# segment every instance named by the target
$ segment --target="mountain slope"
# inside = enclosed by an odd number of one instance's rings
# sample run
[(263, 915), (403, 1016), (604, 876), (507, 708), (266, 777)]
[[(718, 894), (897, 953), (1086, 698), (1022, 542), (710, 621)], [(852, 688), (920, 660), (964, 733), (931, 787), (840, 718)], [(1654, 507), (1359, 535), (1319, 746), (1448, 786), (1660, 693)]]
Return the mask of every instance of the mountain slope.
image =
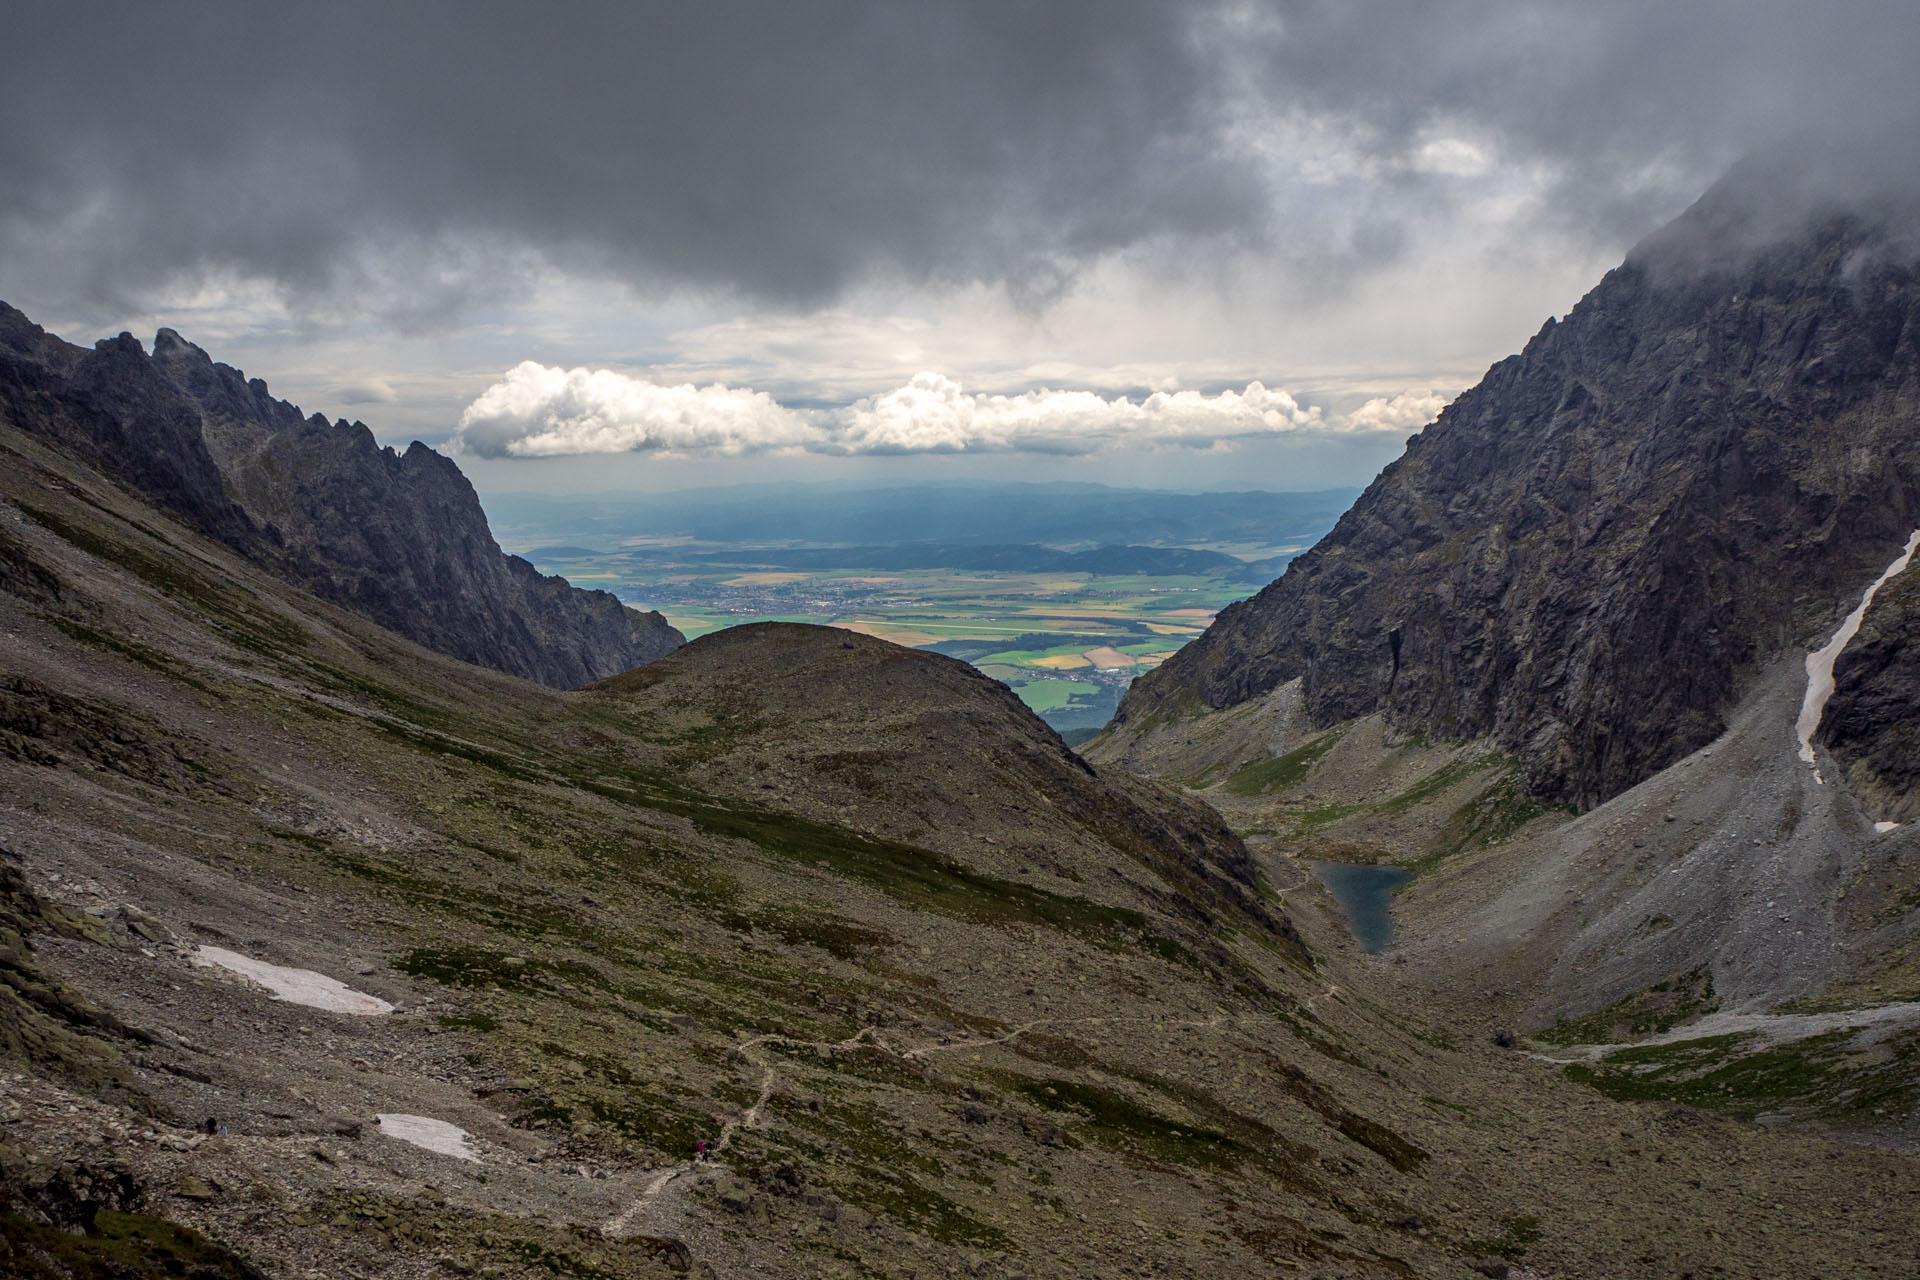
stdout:
[(628, 610), (607, 592), (579, 590), (499, 551), (471, 485), (452, 462), (416, 441), (404, 454), (380, 448), (365, 425), (311, 418), (167, 329), (159, 331), (151, 358), (129, 334), (101, 342), (92, 352), (66, 344), (0, 303), (0, 420), (57, 441), (186, 522), (314, 592), (441, 652), (553, 686), (569, 687), (621, 671), (671, 651), (683, 638), (657, 614)]
[[(833, 632), (772, 626), (712, 640), (598, 688), (563, 694), (436, 655), (287, 585), (30, 436), (0, 426), (0, 842), (19, 876), (0, 875), (5, 928), (31, 934), (0, 968), (58, 1054), (6, 1054), (3, 1249), (30, 1212), (80, 1229), (68, 1245), (129, 1253), (108, 1231), (150, 1243), (133, 1275), (202, 1264), (245, 1275), (210, 1238), (293, 1274), (722, 1275), (1190, 1275), (1471, 1276), (1519, 1260), (1555, 1276), (1649, 1277), (1674, 1273), (1904, 1275), (1920, 1264), (1904, 1215), (1920, 1184), (1909, 1160), (1591, 1096), (1478, 1036), (1450, 1041), (1340, 952), (1336, 924), (1250, 895), (1244, 849), (1192, 804), (1087, 770), (1033, 718), (960, 664)], [(221, 952), (324, 975), (395, 1007), (358, 1014), (295, 1004), (219, 965)], [(409, 1143), (409, 1117), (460, 1126), (475, 1160)], [(725, 1143), (712, 1162), (687, 1161), (696, 1139)]]
[[(1210, 809), (1174, 790), (1119, 770), (1097, 775), (1005, 686), (959, 660), (832, 628), (766, 622), (714, 632), (665, 659), (590, 687), (658, 732), (669, 726), (698, 745), (661, 757), (660, 764), (705, 787), (754, 799), (771, 791), (801, 814), (953, 853), (977, 870), (1126, 907), (1153, 907), (1205, 921), (1231, 918), (1292, 943), (1294, 932), (1262, 899), (1259, 873), (1247, 850)], [(1127, 850), (1141, 867), (1114, 860), (1114, 849)]]
[(1753, 215), (1766, 174), (1740, 170), (1634, 252), (1575, 307), (1450, 405), (1365, 492), (1332, 532), (1262, 593), (1225, 611), (1205, 635), (1134, 686), (1097, 754), (1125, 760), (1162, 726), (1201, 710), (1246, 705), (1298, 677), (1311, 721), (1324, 727), (1380, 710), (1395, 731), (1458, 740), (1487, 736), (1517, 756), (1539, 797), (1591, 807), (1713, 740), (1762, 660), (1784, 650), (1814, 648), (1920, 522), (1920, 261), (1907, 208), (1818, 215), (1783, 234)]

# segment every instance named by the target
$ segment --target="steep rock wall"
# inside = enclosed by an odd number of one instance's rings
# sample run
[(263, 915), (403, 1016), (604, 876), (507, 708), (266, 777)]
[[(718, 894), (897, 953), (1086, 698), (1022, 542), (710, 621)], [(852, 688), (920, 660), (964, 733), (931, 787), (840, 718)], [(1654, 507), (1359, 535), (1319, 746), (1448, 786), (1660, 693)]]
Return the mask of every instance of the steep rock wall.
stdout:
[(1206, 634), (1134, 686), (1115, 717), (1119, 736), (1192, 706), (1235, 707), (1299, 676), (1310, 715), (1324, 725), (1383, 710), (1395, 729), (1457, 739), (1489, 734), (1520, 757), (1536, 793), (1592, 806), (1714, 739), (1757, 661), (1810, 642), (1847, 611), (1920, 520), (1920, 283), (1909, 215), (1891, 210), (1822, 215), (1782, 235), (1754, 225), (1743, 183), (1731, 178), (1605, 277), (1563, 322), (1552, 321), (1411, 441), (1326, 538), (1259, 595), (1225, 610)]
[(0, 303), (0, 415), (18, 427), (53, 439), (171, 513), (325, 599), (349, 608), (431, 649), (555, 687), (571, 687), (623, 671), (674, 650), (684, 639), (660, 614), (627, 609), (609, 592), (580, 590), (500, 551), (471, 485), (453, 462), (417, 441), (403, 453), (379, 446), (366, 425), (309, 416), (165, 328), (157, 335), (151, 356), (128, 334), (87, 350), (67, 344)]

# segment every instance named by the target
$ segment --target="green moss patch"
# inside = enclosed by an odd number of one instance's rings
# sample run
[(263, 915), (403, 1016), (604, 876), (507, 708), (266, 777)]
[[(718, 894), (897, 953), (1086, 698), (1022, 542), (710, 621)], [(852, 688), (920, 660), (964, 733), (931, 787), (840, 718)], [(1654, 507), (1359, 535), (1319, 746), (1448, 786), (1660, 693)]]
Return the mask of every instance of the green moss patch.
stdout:
[(1569, 1065), (1567, 1075), (1614, 1098), (1680, 1102), (1749, 1119), (1772, 1112), (1792, 1112), (1850, 1125), (1867, 1125), (1908, 1115), (1920, 1096), (1920, 1032), (1909, 1032), (1876, 1045), (1858, 1046), (1859, 1032), (1842, 1030), (1749, 1053), (1743, 1050), (1753, 1037), (1746, 1033), (1622, 1050), (1597, 1063)]
[(144, 1280), (188, 1276), (201, 1280), (265, 1280), (262, 1272), (231, 1251), (190, 1228), (153, 1216), (100, 1209), (85, 1233), (63, 1231), (0, 1204), (0, 1273), (23, 1280)]
[(1110, 1149), (1179, 1165), (1220, 1167), (1238, 1163), (1245, 1155), (1230, 1136), (1162, 1114), (1120, 1091), (1091, 1083), (1063, 1078), (1017, 1080), (1013, 1087), (1030, 1101), (1046, 1109), (1075, 1117), (1079, 1122), (1072, 1127), (1084, 1137)]
[(1529, 1037), (1544, 1044), (1560, 1046), (1620, 1043), (1661, 1035), (1674, 1027), (1718, 1009), (1720, 1001), (1714, 991), (1710, 970), (1701, 967), (1626, 997), (1605, 1008), (1580, 1018), (1562, 1021)]
[[(548, 989), (557, 966), (547, 961), (508, 954), (474, 946), (452, 946), (441, 948), (415, 948), (394, 962), (394, 968), (413, 976), (427, 978), (449, 986), (477, 989), (493, 988), (524, 992)], [(605, 978), (585, 965), (566, 965), (570, 971), (584, 971), (604, 985)]]
[(0, 849), (0, 1062), (21, 1063), (92, 1095), (124, 1104), (147, 1114), (155, 1113), (158, 1105), (141, 1088), (115, 1042), (131, 1034), (118, 1019), (46, 973), (37, 962), (28, 935), (46, 933), (101, 942), (105, 936), (101, 925), (80, 913), (47, 901), (32, 891), (24, 875)]
[[(503, 892), (472, 881), (425, 877), (362, 854), (337, 850), (323, 842), (315, 842), (325, 854), (330, 865), (378, 886), (387, 896), (432, 915), (450, 916), (528, 940), (557, 935), (577, 940), (589, 935), (572, 909), (538, 901), (530, 889), (518, 885), (515, 892)], [(305, 844), (313, 838), (282, 835)]]
[(205, 692), (209, 691), (208, 686), (188, 673), (190, 668), (172, 656), (128, 638), (100, 631), (69, 619), (55, 617), (47, 619), (57, 630), (82, 643), (108, 650), (171, 679)]
[(720, 923), (743, 934), (768, 933), (790, 946), (812, 946), (845, 961), (861, 961), (898, 944), (898, 939), (883, 930), (862, 927), (822, 912), (766, 908), (757, 911), (728, 913), (719, 917)]
[(1413, 864), (1415, 872), (1426, 870), (1443, 859), (1470, 849), (1498, 844), (1508, 839), (1528, 824), (1552, 811), (1536, 802), (1528, 789), (1525, 776), (1514, 759), (1500, 756), (1494, 760), (1483, 760), (1481, 764), (1503, 763), (1506, 769), (1493, 784), (1452, 812), (1433, 841), (1431, 851)]
[(1336, 745), (1346, 730), (1342, 727), (1329, 730), (1305, 744), (1282, 755), (1250, 763), (1239, 768), (1221, 785), (1221, 789), (1231, 794), (1250, 797), (1265, 795), (1295, 785), (1306, 777), (1314, 765)]
[[(865, 1101), (831, 1101), (819, 1106), (803, 1105), (777, 1094), (769, 1107), (789, 1136), (776, 1141), (806, 1156), (809, 1168), (826, 1169), (832, 1191), (841, 1199), (925, 1234), (944, 1244), (989, 1248), (1006, 1247), (1006, 1233), (972, 1215), (965, 1207), (931, 1185), (943, 1177), (942, 1162), (902, 1138), (896, 1117)], [(823, 1160), (824, 1146), (815, 1147), (796, 1135), (806, 1134), (845, 1153), (832, 1163)], [(764, 1162), (745, 1152), (736, 1159), (744, 1176), (753, 1177)]]
[(754, 809), (658, 804), (671, 813), (678, 807), (706, 834), (747, 841), (768, 852), (866, 884), (908, 906), (977, 923), (1002, 927), (1024, 924), (1063, 931), (1114, 949), (1153, 936), (1148, 919), (1137, 911), (1106, 906), (979, 873), (931, 850), (867, 836), (792, 815)]
[(1537, 1242), (1541, 1235), (1540, 1220), (1535, 1216), (1523, 1215), (1504, 1219), (1502, 1235), (1490, 1239), (1467, 1242), (1464, 1250), (1469, 1253), (1489, 1255), (1505, 1259), (1518, 1259), (1524, 1255), (1529, 1246)]

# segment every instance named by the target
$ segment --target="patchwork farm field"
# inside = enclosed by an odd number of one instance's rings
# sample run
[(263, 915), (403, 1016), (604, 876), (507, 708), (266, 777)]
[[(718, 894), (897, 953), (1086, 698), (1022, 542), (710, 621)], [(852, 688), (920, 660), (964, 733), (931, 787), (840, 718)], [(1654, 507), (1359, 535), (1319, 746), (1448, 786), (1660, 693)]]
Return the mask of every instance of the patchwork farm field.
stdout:
[(1253, 585), (1221, 574), (1156, 576), (1140, 574), (1036, 573), (985, 570), (909, 569), (880, 574), (858, 567), (802, 572), (752, 566), (753, 549), (685, 548), (703, 554), (725, 554), (730, 562), (691, 561), (658, 544), (596, 552), (580, 547), (537, 547), (521, 551), (544, 572), (561, 574), (578, 585), (608, 589), (636, 607), (660, 609), (689, 639), (728, 626), (770, 619), (846, 627), (908, 646), (929, 648), (971, 662), (1010, 687), (1057, 729), (1078, 739), (1106, 722), (1129, 682), (1199, 634), (1223, 605), (1252, 593)]
[(1354, 496), (1351, 492), (1190, 494), (1067, 484), (844, 490), (791, 486), (746, 486), (655, 495), (560, 499), (504, 494), (485, 499), (494, 531), (504, 548), (579, 586), (608, 589), (632, 606), (659, 610), (689, 638), (752, 621), (782, 620), (838, 626), (961, 658), (1005, 683), (1070, 741), (1079, 741), (1107, 722), (1127, 684), (1202, 632), (1219, 609), (1258, 590), (1330, 527)]

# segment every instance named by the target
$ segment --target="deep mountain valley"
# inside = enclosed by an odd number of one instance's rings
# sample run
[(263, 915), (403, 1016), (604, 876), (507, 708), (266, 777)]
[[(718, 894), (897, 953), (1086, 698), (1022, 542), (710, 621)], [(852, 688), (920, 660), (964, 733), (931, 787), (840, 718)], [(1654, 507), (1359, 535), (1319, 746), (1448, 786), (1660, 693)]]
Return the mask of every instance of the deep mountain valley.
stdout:
[(1764, 171), (1738, 170), (1643, 245), (1574, 308), (1442, 413), (1310, 553), (1133, 688), (1088, 758), (1188, 782), (1274, 857), (1400, 863), (1420, 873), (1398, 902), (1405, 937), (1392, 959), (1438, 1006), (1494, 1014), (1537, 1038), (1534, 1049), (1617, 1096), (1669, 1099), (1914, 1147), (1920, 1084), (1915, 862), (1910, 651), (1920, 378), (1920, 274), (1911, 201), (1820, 209), (1784, 225), (1765, 218)]
[[(1906, 1277), (1920, 1271), (1920, 958), (1911, 646), (1917, 570), (1892, 573), (1839, 653), (1803, 759), (1795, 734), (1820, 650), (1919, 525), (1920, 291), (1899, 227), (1847, 212), (1750, 245), (1737, 174), (1441, 415), (1310, 552), (1132, 688), (1110, 728), (1078, 754), (1001, 683), (958, 659), (839, 629), (768, 622), (695, 638), (500, 554), (464, 476), (432, 450), (381, 451), (365, 428), (301, 415), (172, 333), (78, 349), (0, 311), (0, 1265), (21, 1276), (723, 1276)], [(1410, 866), (1389, 950), (1362, 955), (1312, 871), (1317, 860)]]

